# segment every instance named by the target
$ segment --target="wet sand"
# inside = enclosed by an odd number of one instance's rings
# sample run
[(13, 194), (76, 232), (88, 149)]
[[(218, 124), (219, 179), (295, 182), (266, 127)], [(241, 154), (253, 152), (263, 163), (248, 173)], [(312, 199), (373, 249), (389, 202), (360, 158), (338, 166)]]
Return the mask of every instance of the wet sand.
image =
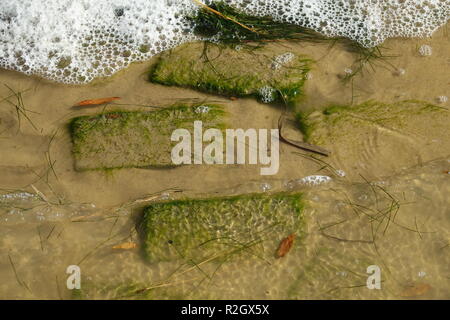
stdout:
[[(78, 110), (72, 107), (78, 101), (101, 97), (120, 96), (122, 105), (108, 105), (105, 110), (148, 110), (142, 105), (166, 107), (180, 101), (220, 103), (226, 107), (236, 128), (276, 128), (282, 108), (260, 103), (250, 98), (233, 100), (187, 89), (161, 86), (148, 82), (148, 71), (158, 57), (147, 62), (136, 64), (110, 78), (82, 86), (63, 85), (5, 70), (0, 70), (0, 101), (11, 94), (5, 84), (16, 91), (22, 91), (28, 119), (22, 114), (19, 122), (15, 107), (2, 100), (0, 107), (0, 188), (4, 194), (19, 190), (40, 194), (44, 200), (40, 207), (24, 212), (22, 221), (13, 210), (3, 211), (0, 224), (0, 298), (70, 298), (72, 293), (65, 287), (67, 265), (81, 264), (84, 287), (90, 298), (122, 298), (123, 286), (135, 283), (138, 288), (157, 286), (150, 291), (152, 298), (252, 298), (285, 299), (322, 298), (399, 298), (409, 284), (425, 284), (432, 288), (417, 297), (450, 299), (449, 271), (450, 216), (448, 175), (450, 144), (440, 145), (445, 157), (420, 153), (420, 143), (434, 143), (426, 139), (409, 149), (408, 161), (399, 164), (397, 152), (377, 156), (377, 145), (368, 143), (365, 158), (328, 158), (326, 163), (346, 172), (345, 177), (336, 177), (332, 184), (310, 188), (299, 186), (299, 190), (307, 190), (310, 206), (305, 214), (308, 220), (308, 235), (287, 258), (282, 260), (233, 262), (220, 268), (213, 278), (205, 281), (200, 272), (190, 269), (167, 282), (167, 276), (179, 266), (175, 263), (145, 264), (138, 250), (113, 250), (112, 246), (130, 240), (139, 242), (134, 226), (143, 206), (123, 206), (128, 203), (171, 189), (181, 190), (182, 194), (168, 191), (169, 197), (222, 195), (264, 191), (263, 184), (272, 185), (272, 190), (289, 190), (289, 181), (316, 174), (328, 174), (320, 164), (298, 155), (299, 150), (281, 143), (279, 174), (269, 177), (259, 176), (259, 166), (187, 166), (171, 169), (124, 169), (105, 173), (100, 171), (76, 172), (71, 152), (71, 141), (67, 125), (72, 117), (103, 112), (103, 106)], [(366, 69), (349, 83), (342, 83), (346, 68), (352, 68), (354, 57), (337, 45), (332, 48), (326, 45), (282, 42), (270, 45), (285, 47), (285, 51), (308, 55), (317, 61), (306, 85), (306, 99), (297, 106), (302, 111), (321, 110), (332, 104), (357, 104), (371, 99), (390, 103), (410, 99), (426, 101), (448, 109), (449, 102), (437, 103), (438, 96), (449, 96), (448, 70), (450, 66), (448, 26), (444, 26), (429, 39), (392, 39), (385, 42), (386, 54), (396, 56)], [(371, 208), (389, 208), (391, 194), (399, 203), (398, 224), (393, 223), (384, 230), (387, 219), (379, 226), (383, 229), (374, 245), (372, 238), (365, 238), (373, 225), (362, 212), (356, 213), (344, 193), (352, 202)], [(378, 263), (383, 269), (383, 290), (365, 289), (366, 267)], [(433, 55), (425, 57), (417, 51), (423, 43), (432, 46)], [(364, 179), (386, 185), (386, 193), (380, 188), (374, 193)], [(344, 221), (338, 228), (324, 234), (322, 226)], [(300, 132), (291, 128), (288, 135), (301, 140)], [(217, 266), (205, 263), (204, 269), (212, 274)], [(74, 222), (74, 216), (90, 216)], [(416, 298), (415, 294), (405, 293), (408, 298)]]

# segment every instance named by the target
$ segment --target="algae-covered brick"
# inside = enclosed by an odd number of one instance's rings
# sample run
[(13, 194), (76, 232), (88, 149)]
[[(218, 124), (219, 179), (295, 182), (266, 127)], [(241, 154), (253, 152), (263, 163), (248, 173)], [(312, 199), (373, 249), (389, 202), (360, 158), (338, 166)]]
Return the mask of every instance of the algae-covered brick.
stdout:
[(222, 46), (209, 43), (193, 43), (182, 46), (163, 54), (151, 74), (151, 81), (167, 85), (182, 86), (217, 94), (237, 96), (256, 96), (264, 102), (285, 101), (292, 104), (303, 95), (303, 89), (311, 64), (311, 60), (303, 56), (298, 56), (292, 53), (268, 48), (247, 50), (243, 49), (237, 50), (226, 46)]
[(171, 136), (174, 130), (181, 128), (193, 133), (194, 121), (202, 121), (203, 129), (214, 128), (223, 129), (225, 125), (225, 112), (221, 106), (207, 104), (190, 106), (186, 105), (175, 106), (154, 111), (142, 111), (138, 112), (120, 111), (105, 113), (93, 116), (84, 116), (73, 119), (70, 126), (73, 143), (73, 152), (76, 163), (76, 168), (80, 170), (93, 169), (106, 169), (132, 167), (161, 167), (172, 166), (171, 151), (176, 142), (171, 142)]
[(370, 133), (370, 129), (377, 129), (398, 136), (404, 136), (405, 137), (409, 134), (418, 134), (425, 136), (432, 131), (437, 131), (429, 127), (430, 119), (434, 119), (435, 127), (438, 128), (437, 133), (442, 133), (450, 131), (449, 122), (449, 112), (447, 109), (424, 102), (416, 101), (406, 101), (390, 104), (371, 101), (359, 105), (351, 106), (330, 106), (322, 112), (315, 112), (309, 115), (299, 115), (299, 119), (300, 127), (308, 141), (315, 144), (332, 145), (340, 142), (347, 138), (353, 140), (357, 139), (362, 140), (366, 135)]
[(267, 195), (255, 194), (221, 198), (203, 199), (178, 200), (152, 204), (145, 209), (143, 226), (144, 234), (144, 250), (149, 261), (154, 262), (176, 259), (192, 259), (198, 263), (204, 259), (221, 260), (243, 253), (266, 257), (273, 257), (281, 240), (292, 233), (296, 233), (297, 239), (301, 239), (304, 219), (302, 214), (303, 202), (300, 194), (283, 194)]
[(450, 112), (445, 108), (419, 101), (405, 101), (389, 104), (374, 101), (370, 101), (359, 105), (349, 106), (332, 106), (320, 112), (316, 111), (307, 115), (298, 115), (299, 125), (307, 142), (324, 147), (332, 152), (332, 158), (337, 160), (342, 169), (354, 170), (355, 168), (364, 169), (366, 173), (383, 176), (391, 174), (402, 168), (411, 167), (423, 161), (428, 161), (449, 155), (450, 131)]

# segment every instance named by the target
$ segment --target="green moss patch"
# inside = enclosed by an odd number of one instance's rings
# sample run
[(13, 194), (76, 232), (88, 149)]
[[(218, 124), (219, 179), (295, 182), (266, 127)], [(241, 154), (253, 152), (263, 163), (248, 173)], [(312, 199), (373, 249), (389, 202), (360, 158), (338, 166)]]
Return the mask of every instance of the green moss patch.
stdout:
[(371, 101), (355, 106), (331, 106), (322, 112), (316, 111), (310, 114), (298, 116), (298, 122), (307, 142), (324, 147), (332, 152), (332, 159), (339, 159), (339, 165), (351, 171), (359, 166), (371, 174), (388, 175), (399, 169), (416, 165), (422, 161), (427, 161), (447, 156), (450, 150), (446, 147), (450, 142), (450, 115), (447, 109), (424, 102), (418, 101), (406, 101), (390, 104)]
[(293, 233), (297, 233), (297, 239), (301, 238), (304, 220), (302, 214), (303, 202), (300, 194), (277, 194), (275, 195), (248, 195), (223, 198), (192, 200), (179, 200), (152, 204), (145, 209), (143, 226), (145, 236), (144, 245), (145, 254), (150, 262), (156, 262), (177, 259), (189, 260), (199, 263), (206, 260), (216, 260), (225, 261), (239, 254), (245, 254), (265, 258), (274, 257), (277, 248), (281, 240)]
[(291, 104), (295, 102), (302, 96), (307, 74), (310, 70), (311, 60), (306, 57), (297, 56), (289, 52), (281, 51), (280, 48), (271, 50), (269, 48), (248, 50), (238, 46), (234, 48), (207, 43), (192, 43), (177, 48), (162, 55), (160, 60), (151, 72), (150, 78), (152, 82), (169, 85), (188, 87), (211, 93), (232, 96), (255, 96), (264, 102), (284, 102)]
[(393, 104), (388, 104), (372, 101), (354, 106), (330, 106), (321, 113), (315, 112), (309, 115), (298, 114), (299, 126), (309, 142), (317, 144), (331, 145), (338, 142), (344, 138), (362, 139), (365, 134), (368, 133), (370, 128), (378, 128), (387, 132), (402, 134), (415, 131), (426, 135), (429, 130), (428, 121), (432, 118), (436, 120), (432, 122), (444, 130), (441, 132), (448, 131), (449, 113), (447, 109), (424, 102), (416, 101), (405, 101)]
[(171, 136), (174, 130), (180, 128), (187, 129), (192, 135), (194, 122), (201, 119), (204, 129), (213, 128), (224, 128), (225, 112), (221, 106), (207, 104), (190, 106), (186, 105), (180, 105), (155, 111), (140, 112), (118, 111), (91, 116), (84, 116), (76, 118), (71, 121), (70, 127), (73, 143), (73, 152), (78, 170), (97, 169), (109, 169), (129, 167), (163, 167), (172, 166), (171, 151), (176, 142), (171, 142)]
[(252, 41), (261, 45), (268, 40), (273, 40), (286, 39), (317, 42), (332, 40), (311, 29), (305, 28), (295, 24), (286, 23), (275, 21), (269, 16), (258, 16), (250, 15), (234, 7), (229, 5), (224, 1), (214, 1), (209, 4), (209, 8), (203, 7), (193, 16), (186, 17), (195, 24), (194, 30), (195, 34), (202, 37), (214, 37), (218, 40), (225, 43), (237, 43), (243, 41)]

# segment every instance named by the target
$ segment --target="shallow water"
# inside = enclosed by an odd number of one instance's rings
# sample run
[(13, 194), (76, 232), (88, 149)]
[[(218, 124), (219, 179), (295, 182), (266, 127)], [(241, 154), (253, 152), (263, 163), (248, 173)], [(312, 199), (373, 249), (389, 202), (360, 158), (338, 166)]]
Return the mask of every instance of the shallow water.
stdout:
[[(343, 299), (450, 298), (449, 272), (450, 228), (449, 178), (450, 146), (444, 143), (439, 146), (444, 157), (424, 152), (422, 147), (439, 143), (426, 136), (411, 135), (407, 149), (393, 150), (387, 154), (381, 147), (384, 141), (378, 134), (364, 145), (364, 153), (356, 156), (344, 155), (324, 159), (329, 166), (313, 161), (309, 154), (281, 143), (279, 173), (272, 177), (261, 177), (257, 166), (244, 165), (218, 166), (185, 166), (173, 169), (125, 169), (105, 173), (98, 171), (76, 172), (71, 154), (71, 143), (67, 125), (71, 117), (101, 112), (103, 107), (82, 110), (71, 108), (75, 102), (96, 97), (121, 96), (123, 104), (106, 109), (147, 110), (143, 105), (168, 106), (178, 101), (223, 103), (226, 107), (235, 126), (243, 128), (276, 128), (282, 108), (260, 103), (250, 98), (234, 100), (181, 88), (165, 87), (147, 82), (147, 72), (155, 59), (131, 67), (115, 76), (83, 86), (62, 85), (4, 70), (0, 70), (0, 82), (22, 93), (28, 119), (23, 114), (18, 119), (15, 107), (2, 99), (10, 95), (10, 90), (2, 85), (0, 89), (0, 235), (0, 298), (61, 299), (78, 298), (178, 298)], [(189, 197), (205, 197), (260, 192), (303, 191), (308, 201), (304, 214), (307, 220), (307, 232), (284, 259), (261, 259), (254, 255), (258, 249), (222, 265), (214, 261), (179, 261), (150, 264), (145, 262), (139, 249), (112, 249), (117, 245), (129, 242), (141, 243), (136, 228), (144, 206), (150, 202)], [(306, 99), (297, 107), (303, 110), (319, 110), (331, 104), (358, 103), (371, 99), (392, 102), (408, 99), (421, 99), (448, 109), (448, 102), (438, 102), (438, 96), (448, 96), (449, 40), (445, 26), (428, 39), (392, 39), (384, 44), (396, 58), (389, 59), (389, 64), (378, 64), (354, 79), (352, 86), (341, 81), (346, 68), (352, 67), (353, 57), (341, 47), (285, 42), (272, 45), (279, 51), (310, 55), (317, 61), (306, 89)], [(68, 290), (66, 268), (70, 265), (80, 265), (82, 278), (81, 292)], [(381, 270), (381, 291), (366, 288), (367, 267), (377, 265)], [(421, 56), (418, 50), (424, 43), (434, 48), (431, 56)], [(285, 128), (295, 138), (298, 133), (294, 128)]]
[[(3, 0), (0, 9), (0, 67), (40, 76), (64, 83), (88, 83), (94, 78), (108, 76), (127, 67), (132, 62), (143, 61), (161, 52), (172, 48), (182, 43), (200, 38), (194, 32), (193, 24), (185, 16), (191, 17), (200, 7), (202, 2), (190, 0), (126, 0), (84, 0), (76, 2), (68, 0)], [(273, 17), (277, 21), (292, 23), (318, 31), (331, 37), (341, 36), (357, 41), (365, 46), (371, 47), (382, 43), (385, 39), (395, 37), (420, 37), (429, 36), (439, 27), (445, 24), (449, 17), (449, 4), (445, 1), (408, 0), (404, 1), (388, 0), (357, 1), (315, 0), (292, 0), (287, 3), (273, 0), (227, 0), (226, 3), (234, 5), (248, 14)], [(203, 1), (212, 5), (215, 1)]]
[[(320, 185), (308, 186), (303, 183), (292, 184), (293, 180), (274, 180), (245, 184), (228, 190), (220, 189), (215, 194), (229, 195), (253, 192), (304, 191), (308, 203), (304, 214), (307, 220), (307, 232), (293, 251), (285, 258), (268, 260), (255, 257), (258, 249), (223, 264), (213, 261), (197, 261), (198, 268), (192, 262), (180, 261), (145, 264), (139, 250), (116, 250), (113, 246), (131, 239), (137, 241), (138, 237), (134, 222), (140, 214), (140, 203), (107, 209), (96, 209), (92, 206), (75, 207), (68, 205), (42, 205), (41, 209), (27, 212), (24, 219), (11, 221), (10, 216), (18, 213), (2, 212), (2, 250), (9, 259), (2, 260), (1, 269), (3, 298), (69, 298), (74, 296), (65, 287), (65, 268), (74, 263), (82, 269), (82, 296), (89, 299), (122, 298), (205, 298), (312, 299), (415, 298), (405, 290), (413, 284), (426, 284), (431, 288), (417, 298), (448, 298), (450, 227), (448, 194), (450, 187), (447, 174), (443, 173), (450, 163), (450, 159), (441, 159), (413, 168), (393, 177), (369, 183), (353, 183), (342, 177)], [(378, 265), (382, 271), (382, 290), (370, 290), (366, 288), (367, 266)], [(15, 197), (15, 205), (29, 208), (29, 200), (19, 193), (11, 193), (8, 199)], [(167, 192), (152, 198), (146, 203), (173, 197), (181, 197), (179, 193)], [(197, 197), (205, 195), (192, 190), (186, 194)], [(13, 264), (18, 277), (13, 276)], [(143, 297), (140, 290), (148, 289)], [(55, 220), (56, 213), (62, 215)]]

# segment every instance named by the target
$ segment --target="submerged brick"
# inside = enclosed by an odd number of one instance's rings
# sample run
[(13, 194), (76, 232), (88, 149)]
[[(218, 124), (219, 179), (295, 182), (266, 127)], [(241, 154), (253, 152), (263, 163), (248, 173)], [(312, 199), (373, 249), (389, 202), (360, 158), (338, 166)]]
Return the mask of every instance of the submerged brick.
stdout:
[(256, 96), (264, 103), (277, 102), (286, 102), (290, 104), (295, 103), (303, 94), (303, 89), (312, 61), (304, 56), (297, 56), (289, 52), (266, 49), (245, 49), (237, 46), (238, 50), (229, 47), (216, 45), (209, 43), (193, 43), (182, 46), (164, 54), (151, 73), (151, 81), (162, 84), (187, 87), (216, 94), (236, 96)]
[(70, 126), (73, 144), (73, 154), (75, 158), (75, 162), (77, 170), (98, 169), (107, 169), (133, 167), (164, 167), (173, 166), (171, 159), (171, 151), (176, 142), (171, 142), (171, 136), (174, 130), (180, 128), (186, 129), (192, 132), (194, 121), (201, 120), (204, 128), (217, 128), (222, 129), (225, 125), (225, 113), (222, 107), (208, 104), (191, 106), (184, 105), (176, 106), (155, 111), (137, 112), (120, 111), (105, 113), (93, 116), (84, 116), (73, 119)]
[(268, 258), (273, 257), (281, 240), (294, 232), (299, 240), (303, 232), (304, 221), (303, 214), (303, 202), (301, 194), (283, 194), (267, 195), (255, 194), (221, 198), (178, 200), (152, 204), (145, 209), (143, 225), (144, 237), (144, 249), (147, 259), (152, 262), (156, 262), (177, 259), (191, 259), (198, 263), (209, 259), (219, 261), (223, 261), (242, 254), (258, 256)]

